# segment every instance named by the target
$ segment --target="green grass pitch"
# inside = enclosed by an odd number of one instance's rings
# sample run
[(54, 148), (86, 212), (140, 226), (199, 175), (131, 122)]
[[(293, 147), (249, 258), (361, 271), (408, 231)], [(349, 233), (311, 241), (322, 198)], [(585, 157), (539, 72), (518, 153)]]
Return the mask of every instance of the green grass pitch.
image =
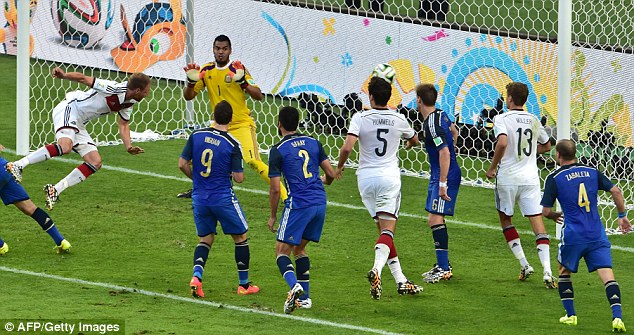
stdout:
[[(125, 319), (126, 334), (280, 334), (357, 334), (365, 332), (417, 334), (493, 334), (534, 333), (607, 334), (610, 330), (611, 313), (602, 285), (596, 274), (587, 274), (582, 264), (580, 273), (573, 276), (579, 325), (575, 328), (558, 325), (558, 318), (564, 314), (557, 291), (545, 289), (538, 274), (526, 282), (518, 282), (519, 265), (508, 248), (498, 226), (492, 189), (461, 187), (455, 216), (449, 220), (450, 254), (455, 276), (451, 281), (433, 285), (424, 284), (425, 291), (418, 296), (399, 296), (388, 269), (384, 270), (384, 298), (379, 301), (371, 300), (365, 275), (372, 265), (377, 230), (360, 202), (354, 172), (348, 169), (343, 180), (327, 187), (329, 202), (326, 224), (321, 243), (310, 245), (312, 310), (296, 310), (291, 318), (280, 317), (287, 288), (275, 265), (275, 236), (267, 230), (268, 206), (267, 187), (252, 170), (246, 170), (246, 180), (236, 191), (247, 216), (251, 251), (250, 279), (262, 288), (260, 294), (246, 297), (236, 295), (237, 277), (231, 238), (222, 234), (218, 235), (206, 267), (204, 282), (207, 304), (197, 304), (188, 299), (193, 253), (197, 240), (189, 201), (175, 198), (176, 194), (191, 187), (177, 168), (177, 160), (185, 142), (181, 139), (138, 144), (147, 151), (143, 155), (131, 156), (120, 146), (101, 147), (104, 168), (85, 182), (65, 191), (51, 215), (59, 229), (73, 245), (72, 253), (64, 255), (53, 254), (53, 242), (35, 223), (12, 206), (0, 209), (0, 234), (11, 247), (11, 251), (0, 259), (0, 319)], [(423, 218), (427, 181), (404, 176), (402, 208), (395, 239), (405, 275), (417, 283), (422, 283), (420, 275), (435, 262), (431, 233)], [(0, 73), (5, 78), (0, 96), (0, 142), (12, 150), (15, 146), (15, 57), (1, 56)], [(25, 170), (24, 186), (39, 206), (44, 206), (42, 185), (58, 181), (78, 164), (79, 156), (72, 155), (31, 166)], [(610, 241), (619, 248), (613, 252), (616, 277), (621, 286), (625, 323), (630, 326), (634, 297), (634, 280), (628, 267), (634, 260), (634, 240), (629, 236), (613, 236)], [(536, 269), (540, 268), (532, 235), (524, 233), (522, 237), (527, 257)], [(529, 230), (527, 220), (517, 216), (515, 224), (523, 233)], [(551, 246), (551, 258), (556, 269), (556, 243), (553, 239)], [(6, 151), (3, 156), (10, 161), (18, 157)], [(554, 236), (554, 225), (548, 221), (549, 232)], [(135, 293), (121, 287), (145, 291)], [(363, 328), (346, 329), (344, 324)]]

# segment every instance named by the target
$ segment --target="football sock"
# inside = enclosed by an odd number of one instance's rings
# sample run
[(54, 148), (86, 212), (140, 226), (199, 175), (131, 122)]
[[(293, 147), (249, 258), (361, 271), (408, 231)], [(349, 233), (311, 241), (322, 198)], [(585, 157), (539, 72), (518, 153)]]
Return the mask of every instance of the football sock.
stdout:
[(544, 270), (544, 274), (548, 274), (552, 275), (550, 259), (550, 255), (549, 236), (546, 234), (536, 234), (536, 246), (539, 258)]
[[(269, 169), (268, 165), (261, 161), (262, 160), (252, 159), (246, 163), (259, 174), (260, 178), (270, 184), (270, 178), (268, 177)], [(288, 197), (287, 191), (284, 185), (280, 183), (280, 197), (281, 201), (285, 201)]]
[(516, 228), (512, 225), (511, 225), (503, 229), (503, 233), (509, 246), (511, 250), (515, 256), (519, 261), (522, 267), (528, 265), (528, 261), (527, 261), (521, 245), (519, 234), (517, 232)]
[(26, 156), (16, 162), (17, 165), (23, 168), (29, 165), (41, 162), (50, 159), (50, 158), (63, 155), (62, 147), (58, 144), (50, 144), (42, 147), (33, 152)]
[(58, 182), (55, 187), (59, 195), (67, 188), (75, 185), (87, 179), (91, 175), (97, 172), (97, 168), (92, 165), (88, 163), (82, 163), (64, 178)]
[(610, 304), (612, 310), (613, 318), (622, 318), (622, 311), (619, 284), (615, 281), (609, 281), (605, 283), (605, 287), (606, 295)]
[(310, 298), (309, 287), (310, 289), (309, 280), (310, 258), (306, 255), (300, 255), (295, 259), (296, 271), (296, 276), (297, 280), (300, 284), (304, 290), (304, 294), (299, 298), (303, 300)]
[(577, 315), (574, 308), (574, 292), (572, 283), (570, 275), (559, 275), (559, 284), (558, 288), (561, 301), (564, 308), (567, 316)]
[(401, 267), (398, 257), (394, 257), (387, 260), (387, 263), (394, 278), (397, 284), (398, 283), (403, 283), (407, 281), (407, 279), (403, 273)]
[(293, 265), (288, 255), (281, 254), (278, 255), (276, 260), (278, 268), (284, 279), (287, 283), (291, 289), (297, 284), (297, 277), (296, 277)]
[(248, 270), (249, 272), (250, 252), (248, 243), (248, 239), (243, 241), (235, 244), (235, 260), (238, 270), (239, 284), (248, 287), (249, 279)]
[(53, 221), (47, 213), (43, 210), (38, 207), (31, 216), (40, 226), (45, 232), (49, 234), (54, 241), (57, 246), (59, 246), (64, 238), (58, 230)]
[(449, 270), (448, 249), (448, 234), (447, 229), (445, 224), (430, 226), (434, 241), (436, 257), (438, 266), (445, 270)]
[(393, 245), (393, 233), (387, 229), (383, 229), (377, 241), (375, 247), (375, 259), (373, 267), (375, 269), (378, 271), (379, 276), (381, 276), (382, 270), (385, 265), (386, 264)]
[(210, 250), (211, 247), (208, 243), (200, 242), (196, 247), (194, 253), (194, 257), (193, 276), (197, 277), (201, 282), (203, 277), (204, 269)]
[(0, 239), (0, 246), (1, 248), (4, 244), (4, 241), (1, 237)]

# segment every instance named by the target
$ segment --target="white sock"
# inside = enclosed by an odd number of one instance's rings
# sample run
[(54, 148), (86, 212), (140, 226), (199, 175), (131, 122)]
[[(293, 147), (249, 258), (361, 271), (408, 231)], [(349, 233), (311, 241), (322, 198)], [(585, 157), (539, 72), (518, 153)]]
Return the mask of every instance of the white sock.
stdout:
[(543, 271), (544, 275), (552, 275), (551, 265), (550, 258), (550, 248), (549, 244), (537, 244), (537, 250), (540, 261), (543, 267)]
[(375, 247), (375, 259), (373, 268), (377, 270), (379, 274), (379, 276), (381, 276), (382, 270), (385, 265), (387, 262), (390, 250), (388, 246), (384, 244), (380, 243), (382, 244), (376, 244)]
[(61, 180), (55, 185), (55, 189), (57, 190), (58, 194), (62, 193), (66, 188), (73, 186), (77, 184), (86, 180), (86, 178), (82, 172), (77, 168), (74, 168), (66, 177)]
[(521, 266), (523, 267), (527, 265), (528, 265), (521, 243), (519, 238), (512, 240), (508, 242), (507, 243), (515, 256), (519, 261)]
[(387, 263), (394, 278), (397, 284), (406, 282), (407, 280), (402, 271), (398, 257), (394, 257), (394, 258), (389, 259), (388, 258)]
[(47, 160), (51, 158), (50, 154), (46, 146), (44, 146), (31, 153), (17, 161), (15, 163), (22, 168), (24, 168), (29, 165), (38, 163)]

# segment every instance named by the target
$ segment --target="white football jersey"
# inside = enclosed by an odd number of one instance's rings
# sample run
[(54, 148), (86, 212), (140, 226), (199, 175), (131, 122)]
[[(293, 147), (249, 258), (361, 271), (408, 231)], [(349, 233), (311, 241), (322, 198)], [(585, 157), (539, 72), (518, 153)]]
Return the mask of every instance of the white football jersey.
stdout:
[(511, 110), (507, 112), (496, 116), (493, 121), (494, 125), (494, 133), (496, 138), (503, 134), (507, 136), (507, 146), (498, 168), (496, 183), (500, 185), (540, 185), (540, 181), (537, 164), (537, 144), (547, 144), (549, 138), (539, 119), (534, 115), (522, 110)]
[(114, 81), (104, 80), (96, 78), (95, 77), (93, 87), (87, 91), (78, 90), (67, 93), (65, 99), (72, 108), (79, 114), (78, 119), (85, 124), (89, 121), (98, 117), (114, 112), (119, 113), (120, 117), (127, 121), (130, 120), (131, 107), (137, 101), (131, 100), (125, 101), (125, 97), (127, 89), (127, 82), (118, 83)]
[(414, 131), (404, 116), (392, 110), (379, 110), (374, 109), (358, 113), (353, 115), (347, 135), (358, 136), (360, 154), (359, 165), (357, 172), (358, 178), (363, 178), (379, 176), (400, 176), (398, 152), (401, 142), (401, 138), (406, 139), (410, 139), (416, 135)]

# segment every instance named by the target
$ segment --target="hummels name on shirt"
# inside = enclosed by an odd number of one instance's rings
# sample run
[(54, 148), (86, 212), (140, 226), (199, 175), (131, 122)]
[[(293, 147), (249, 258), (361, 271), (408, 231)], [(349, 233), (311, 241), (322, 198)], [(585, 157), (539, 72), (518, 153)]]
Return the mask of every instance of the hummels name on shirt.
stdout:
[(372, 120), (374, 126), (375, 125), (385, 125), (394, 126), (394, 120), (386, 119), (380, 119), (376, 120)]

